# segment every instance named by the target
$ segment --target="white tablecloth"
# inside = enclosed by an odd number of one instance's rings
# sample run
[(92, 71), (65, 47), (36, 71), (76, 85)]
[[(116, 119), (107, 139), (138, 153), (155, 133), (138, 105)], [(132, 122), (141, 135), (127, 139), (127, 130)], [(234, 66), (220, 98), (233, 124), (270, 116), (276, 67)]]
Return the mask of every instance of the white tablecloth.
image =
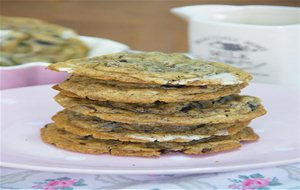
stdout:
[(1, 189), (32, 189), (55, 190), (97, 189), (135, 189), (158, 190), (170, 190), (174, 189), (195, 190), (231, 189), (254, 190), (261, 190), (278, 189), (283, 190), (287, 189), (300, 190), (300, 163), (296, 164), (266, 168), (256, 169), (244, 171), (239, 171), (223, 173), (200, 174), (186, 175), (103, 175), (77, 174), (23, 170), (8, 168), (1, 168)]

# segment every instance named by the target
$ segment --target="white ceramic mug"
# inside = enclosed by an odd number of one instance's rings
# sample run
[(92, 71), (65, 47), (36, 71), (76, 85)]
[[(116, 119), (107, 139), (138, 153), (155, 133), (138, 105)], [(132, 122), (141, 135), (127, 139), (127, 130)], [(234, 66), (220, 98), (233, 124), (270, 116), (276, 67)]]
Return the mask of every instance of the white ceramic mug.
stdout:
[(244, 69), (253, 74), (255, 82), (273, 83), (287, 85), (300, 85), (300, 8), (293, 7), (273, 6), (259, 6), (255, 5), (243, 6), (217, 5), (198, 5), (175, 8), (171, 9), (171, 12), (184, 18), (189, 21), (189, 39), (190, 53), (197, 58), (222, 62)]

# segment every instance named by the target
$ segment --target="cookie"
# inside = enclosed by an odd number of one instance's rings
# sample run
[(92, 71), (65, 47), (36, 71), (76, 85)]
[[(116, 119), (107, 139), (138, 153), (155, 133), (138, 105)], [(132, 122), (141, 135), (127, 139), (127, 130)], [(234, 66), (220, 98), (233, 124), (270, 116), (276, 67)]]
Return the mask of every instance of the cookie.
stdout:
[(87, 116), (74, 112), (67, 110), (62, 110), (55, 115), (51, 118), (57, 123), (61, 120), (65, 120), (64, 118), (68, 117), (72, 124), (85, 129), (87, 128), (102, 132), (120, 132), (125, 130), (128, 131), (135, 131), (141, 133), (180, 133), (188, 131), (198, 131), (202, 133), (215, 133), (224, 129), (228, 130), (231, 135), (236, 129), (231, 130), (232, 126), (236, 125), (243, 126), (247, 126), (250, 121), (245, 122), (241, 123), (229, 123), (211, 124), (207, 124), (188, 126), (153, 126), (149, 125), (129, 124), (103, 120), (97, 117)]
[(134, 86), (127, 87), (120, 85), (111, 85), (99, 80), (86, 77), (78, 76), (71, 76), (69, 79), (59, 84), (58, 87), (62, 90), (66, 92), (72, 93), (82, 98), (87, 98), (95, 100), (104, 101), (118, 102), (129, 103), (145, 103), (143, 104), (151, 103), (159, 101), (164, 102), (184, 102), (191, 101), (208, 100), (217, 98), (240, 92), (240, 89), (246, 86), (246, 83), (238, 85), (231, 85), (223, 86), (221, 85), (209, 86), (209, 88), (191, 87), (170, 88), (160, 87), (138, 87), (138, 85)]
[(51, 144), (63, 149), (77, 152), (93, 154), (101, 154), (108, 153), (113, 155), (126, 156), (133, 156), (152, 157), (159, 156), (163, 153), (174, 152), (182, 152), (186, 154), (205, 154), (214, 153), (236, 149), (241, 146), (240, 141), (256, 141), (259, 137), (255, 134), (251, 128), (245, 128), (240, 132), (233, 136), (220, 137), (212, 139), (209, 141), (203, 142), (193, 141), (185, 143), (179, 143), (161, 142), (155, 143), (153, 142), (149, 143), (127, 142), (108, 140), (95, 139), (90, 137), (81, 137), (67, 132), (61, 129), (59, 129), (53, 124), (49, 124), (41, 129), (41, 137), (44, 142)]
[[(224, 96), (224, 97), (208, 100), (184, 102), (168, 103), (160, 101), (156, 101), (152, 103), (123, 103), (119, 102), (101, 101), (92, 101), (99, 105), (108, 106), (116, 108), (120, 108), (125, 110), (144, 113), (163, 114), (172, 114), (180, 111), (185, 108), (192, 107), (196, 107), (204, 109), (214, 106), (222, 104), (231, 99), (230, 96)], [(62, 90), (58, 85), (56, 85), (52, 88), (61, 92), (59, 94), (58, 96), (62, 96), (64, 95), (70, 97), (81, 99), (88, 99), (87, 97), (83, 98), (71, 92)]]
[(224, 124), (220, 124), (210, 125), (199, 127), (193, 130), (184, 131), (178, 132), (162, 131), (158, 132), (149, 132), (141, 131), (129, 130), (123, 127), (125, 124), (115, 122), (115, 123), (110, 122), (99, 119), (95, 117), (84, 116), (84, 115), (69, 111), (64, 110), (51, 117), (57, 127), (74, 134), (80, 136), (91, 136), (96, 139), (114, 140), (136, 142), (188, 142), (194, 140), (199, 140), (212, 138), (216, 136), (222, 136), (233, 135), (235, 134), (247, 126), (248, 122), (242, 123)]
[(47, 68), (58, 71), (65, 71), (74, 74), (102, 80), (117, 81), (123, 83), (153, 84), (166, 85), (204, 86), (205, 85), (238, 85), (246, 83), (251, 80), (251, 76), (246, 72), (226, 64), (203, 61), (192, 59), (184, 55), (185, 54), (173, 53), (169, 54), (157, 52), (146, 52), (138, 53), (122, 52), (96, 57), (71, 60), (51, 65)]
[(74, 58), (80, 58), (86, 56), (89, 50), (87, 46), (79, 39), (77, 34), (72, 30), (68, 28), (53, 24), (48, 23), (37, 19), (13, 17), (7, 17), (1, 16), (0, 19), (1, 24), (0, 29), (1, 33), (0, 37), (1, 41), (0, 46), (1, 53), (0, 60), (0, 66), (8, 66), (31, 62), (48, 62), (52, 63), (54, 62), (63, 61)]
[[(117, 104), (111, 104), (109, 103), (71, 97), (66, 96), (60, 93), (54, 98), (60, 105), (69, 110), (80, 113), (84, 115), (98, 117), (104, 120), (124, 123), (156, 126), (193, 126), (203, 124), (230, 123), (249, 121), (257, 117), (264, 115), (266, 112), (259, 99), (255, 97), (234, 95), (225, 97), (218, 102), (214, 102), (213, 106), (206, 108), (202, 108), (201, 104), (194, 102), (187, 104), (181, 104), (184, 106), (175, 108), (180, 111), (171, 114), (167, 113), (165, 114), (160, 112), (160, 114), (153, 113), (154, 107), (147, 109), (147, 107), (139, 108), (138, 106), (131, 104), (132, 107), (136, 106), (138, 109), (127, 109), (115, 107), (113, 106)], [(159, 112), (159, 105), (156, 111)]]

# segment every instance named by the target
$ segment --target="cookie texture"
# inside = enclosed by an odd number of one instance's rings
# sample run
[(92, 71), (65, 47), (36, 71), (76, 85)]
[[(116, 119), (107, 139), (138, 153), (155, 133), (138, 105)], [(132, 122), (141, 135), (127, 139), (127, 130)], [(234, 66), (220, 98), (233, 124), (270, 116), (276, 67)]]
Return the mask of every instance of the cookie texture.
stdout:
[(157, 52), (145, 52), (139, 53), (121, 52), (90, 58), (76, 59), (58, 63), (49, 66), (48, 68), (57, 71), (65, 71), (77, 75), (85, 76), (97, 79), (109, 81), (118, 81), (124, 83), (152, 84), (167, 85), (203, 86), (204, 85), (237, 85), (247, 83), (251, 79), (251, 75), (237, 68), (235, 68), (226, 64), (203, 61), (192, 59), (184, 55), (185, 54), (173, 53), (169, 54)]
[(189, 87), (187, 86), (178, 88), (152, 87), (129, 87), (114, 85), (106, 84), (99, 80), (86, 77), (76, 76), (71, 76), (69, 79), (59, 84), (57, 87), (66, 92), (72, 93), (82, 98), (88, 98), (93, 100), (106, 101), (118, 102), (131, 103), (144, 103), (144, 104), (156, 102), (158, 101), (163, 102), (184, 102), (191, 101), (208, 100), (225, 96), (235, 93), (239, 93), (241, 88), (245, 87), (247, 85), (246, 83), (238, 85), (229, 85), (225, 86), (219, 85), (209, 86), (209, 88), (204, 87)]
[(233, 135), (237, 133), (247, 126), (249, 122), (239, 123), (220, 124), (210, 125), (206, 125), (200, 126), (192, 130), (182, 131), (178, 132), (162, 131), (150, 132), (146, 130), (133, 130), (139, 127), (143, 128), (143, 126), (135, 126), (133, 127), (129, 125), (121, 123), (105, 121), (95, 117), (84, 116), (75, 112), (64, 110), (51, 117), (57, 127), (65, 130), (76, 135), (83, 136), (91, 136), (96, 139), (114, 140), (136, 142), (187, 142), (195, 140), (204, 140), (212, 138), (218, 136), (224, 136)]
[[(143, 125), (160, 126), (168, 126), (172, 125), (183, 126), (190, 126), (202, 124), (223, 123), (232, 123), (249, 121), (266, 113), (258, 98), (250, 96), (246, 96), (232, 95), (219, 100), (219, 102), (215, 102), (211, 107), (205, 108), (201, 108), (201, 103), (195, 102), (188, 104), (182, 104), (182, 106), (178, 106), (175, 110), (179, 110), (172, 113), (163, 113), (157, 114), (159, 107), (154, 111), (155, 108), (148, 109), (144, 107), (130, 110), (113, 106), (106, 102), (92, 101), (92, 100), (70, 97), (60, 94), (55, 97), (55, 99), (60, 105), (69, 110), (80, 113), (84, 115), (98, 117), (104, 120), (133, 124), (138, 123)], [(138, 110), (144, 110), (141, 112)]]
[(74, 58), (80, 58), (86, 56), (88, 52), (88, 47), (79, 39), (77, 34), (72, 30), (68, 28), (53, 24), (48, 23), (37, 19), (28, 18), (10, 17), (1, 16), (0, 19), (1, 24), (0, 27), (0, 37), (1, 41), (0, 46), (1, 53), (0, 58), (0, 66), (8, 66), (17, 65), (30, 62), (48, 62), (52, 63), (54, 62), (63, 61)]
[(41, 136), (43, 141), (47, 143), (51, 144), (63, 149), (77, 152), (93, 154), (101, 154), (108, 153), (113, 155), (124, 156), (156, 157), (161, 155), (162, 153), (175, 152), (181, 152), (187, 154), (205, 154), (214, 153), (236, 149), (241, 146), (240, 142), (247, 141), (256, 141), (259, 137), (255, 134), (251, 128), (245, 128), (240, 132), (233, 136), (219, 137), (203, 142), (201, 141), (181, 142), (155, 142), (147, 143), (129, 142), (125, 142), (113, 140), (107, 140), (95, 139), (91, 137), (83, 137), (76, 135), (70, 133), (56, 127), (55, 124), (49, 124), (41, 129)]

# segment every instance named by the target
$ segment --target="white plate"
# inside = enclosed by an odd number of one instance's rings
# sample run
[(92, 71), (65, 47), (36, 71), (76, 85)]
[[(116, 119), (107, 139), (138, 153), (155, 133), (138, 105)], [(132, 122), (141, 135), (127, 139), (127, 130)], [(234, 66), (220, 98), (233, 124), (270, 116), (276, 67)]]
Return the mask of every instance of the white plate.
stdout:
[(299, 95), (297, 91), (278, 86), (253, 84), (244, 90), (244, 94), (249, 94), (261, 97), (265, 106), (268, 111), (267, 115), (254, 121), (251, 125), (262, 138), (257, 142), (246, 144), (240, 149), (234, 151), (206, 156), (189, 156), (178, 153), (174, 154), (164, 155), (159, 158), (150, 158), (122, 157), (106, 155), (91, 155), (65, 151), (42, 142), (39, 136), (39, 129), (49, 122), (52, 115), (57, 111), (61, 109), (52, 99), (56, 92), (51, 89), (51, 85), (22, 88), (2, 91), (1, 106), (2, 118), (1, 125), (1, 165), (7, 167), (37, 170), (65, 172), (109, 174), (149, 174), (194, 173), (221, 172), (242, 169), (246, 169), (300, 162), (299, 119)]

